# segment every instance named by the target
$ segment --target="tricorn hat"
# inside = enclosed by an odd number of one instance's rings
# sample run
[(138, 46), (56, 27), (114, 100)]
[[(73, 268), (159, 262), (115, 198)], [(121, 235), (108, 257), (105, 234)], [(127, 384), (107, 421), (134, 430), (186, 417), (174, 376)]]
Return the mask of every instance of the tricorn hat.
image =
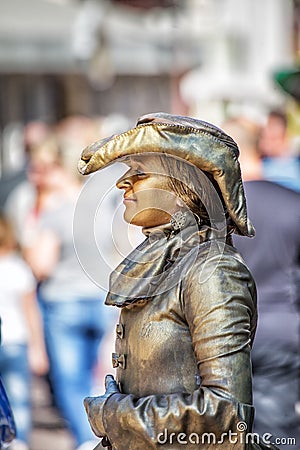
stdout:
[(246, 203), (238, 159), (239, 153), (238, 147), (234, 140), (218, 127), (204, 121), (191, 118), (163, 113), (154, 113), (140, 117), (137, 126), (123, 133), (95, 142), (83, 150), (78, 166), (80, 173), (84, 175), (90, 174), (116, 161), (135, 154), (156, 152), (162, 153), (183, 159), (205, 172), (211, 174), (218, 185), (229, 214), (235, 225), (235, 233), (252, 237), (256, 233), (247, 215)]

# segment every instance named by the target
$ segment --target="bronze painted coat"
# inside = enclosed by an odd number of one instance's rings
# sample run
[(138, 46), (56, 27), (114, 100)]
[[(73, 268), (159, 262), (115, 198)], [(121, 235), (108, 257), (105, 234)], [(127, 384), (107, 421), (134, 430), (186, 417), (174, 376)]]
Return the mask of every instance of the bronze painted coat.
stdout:
[(114, 450), (187, 449), (233, 449), (260, 448), (255, 445), (247, 445), (246, 433), (251, 431), (253, 416), (250, 353), (256, 325), (256, 290), (251, 274), (236, 250), (221, 239), (214, 238), (209, 230), (189, 234), (189, 226), (181, 235), (169, 235), (164, 231), (154, 232), (119, 266), (117, 276), (112, 281), (112, 290), (105, 303), (121, 307), (121, 311), (116, 333), (116, 353), (112, 356), (121, 393), (110, 396), (101, 410), (103, 425)]

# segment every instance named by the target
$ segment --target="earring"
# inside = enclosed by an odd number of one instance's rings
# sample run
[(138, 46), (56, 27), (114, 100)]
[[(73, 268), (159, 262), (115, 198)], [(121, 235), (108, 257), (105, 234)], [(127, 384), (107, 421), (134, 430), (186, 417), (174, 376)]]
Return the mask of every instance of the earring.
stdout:
[(174, 230), (179, 230), (184, 227), (185, 224), (187, 219), (187, 214), (186, 212), (178, 211), (172, 215), (170, 222)]

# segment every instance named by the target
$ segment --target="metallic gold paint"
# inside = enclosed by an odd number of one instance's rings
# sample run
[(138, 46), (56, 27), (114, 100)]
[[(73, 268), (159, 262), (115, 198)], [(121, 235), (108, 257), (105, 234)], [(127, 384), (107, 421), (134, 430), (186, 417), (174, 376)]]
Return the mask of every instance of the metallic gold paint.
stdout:
[(255, 232), (253, 227), (247, 216), (247, 211), (238, 158), (239, 151), (235, 142), (219, 128), (205, 122), (187, 117), (175, 116), (163, 113), (157, 113), (140, 118), (136, 127), (116, 136), (99, 141), (89, 146), (83, 151), (78, 166), (80, 172), (85, 175), (92, 173), (107, 166), (113, 162), (130, 155), (145, 153), (165, 153), (183, 159), (204, 171), (212, 174), (219, 186), (230, 216), (235, 224), (237, 233), (249, 236), (253, 236)]

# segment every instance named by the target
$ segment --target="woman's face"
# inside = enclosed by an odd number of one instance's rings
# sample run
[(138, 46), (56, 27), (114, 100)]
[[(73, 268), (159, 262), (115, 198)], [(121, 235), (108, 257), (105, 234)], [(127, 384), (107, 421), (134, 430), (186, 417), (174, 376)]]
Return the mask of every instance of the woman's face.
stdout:
[(116, 183), (117, 187), (124, 190), (124, 200), (123, 202), (125, 206), (124, 219), (131, 224), (148, 228), (158, 226), (169, 222), (172, 215), (178, 208), (178, 203), (175, 195), (172, 191), (168, 184), (168, 177), (163, 174), (163, 169), (158, 157), (152, 156), (137, 156), (129, 159), (126, 163), (130, 168)]

